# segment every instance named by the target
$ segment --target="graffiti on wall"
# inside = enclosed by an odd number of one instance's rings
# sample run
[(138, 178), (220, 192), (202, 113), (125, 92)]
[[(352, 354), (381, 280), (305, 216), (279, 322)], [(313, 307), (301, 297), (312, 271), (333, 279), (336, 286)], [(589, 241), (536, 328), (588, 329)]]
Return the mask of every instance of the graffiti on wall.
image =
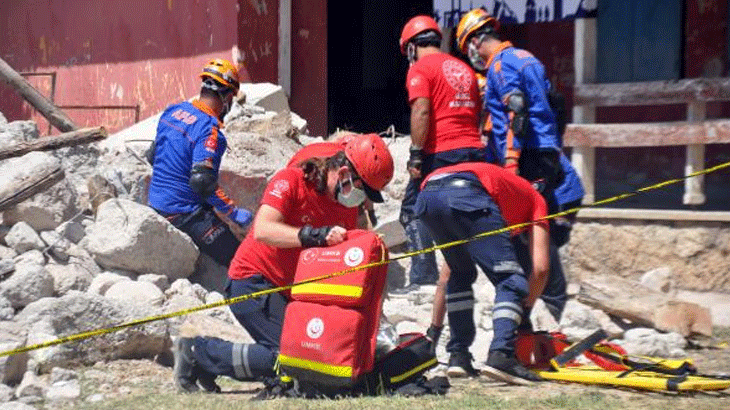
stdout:
[(474, 8), (483, 7), (492, 15), (498, 18), (502, 24), (512, 24), (566, 20), (577, 18), (594, 17), (597, 9), (597, 0), (458, 0), (434, 0), (434, 16), (442, 27), (455, 27), (463, 14)]

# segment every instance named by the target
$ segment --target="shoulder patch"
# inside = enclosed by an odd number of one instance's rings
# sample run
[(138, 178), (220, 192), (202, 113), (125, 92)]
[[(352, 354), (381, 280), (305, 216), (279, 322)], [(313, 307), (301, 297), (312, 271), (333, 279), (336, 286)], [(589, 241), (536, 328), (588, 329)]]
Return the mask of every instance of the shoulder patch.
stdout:
[(269, 193), (274, 196), (281, 199), (283, 194), (284, 193), (288, 191), (290, 189), (290, 185), (288, 181), (281, 179), (283, 180), (278, 180), (273, 183), (272, 185), (272, 189)]
[(206, 150), (214, 154), (218, 146), (218, 131), (217, 127), (212, 127), (211, 133), (208, 137), (205, 142), (205, 146)]
[(533, 57), (533, 56), (529, 51), (521, 49), (517, 50), (516, 50), (514, 54), (519, 58), (522, 59)]

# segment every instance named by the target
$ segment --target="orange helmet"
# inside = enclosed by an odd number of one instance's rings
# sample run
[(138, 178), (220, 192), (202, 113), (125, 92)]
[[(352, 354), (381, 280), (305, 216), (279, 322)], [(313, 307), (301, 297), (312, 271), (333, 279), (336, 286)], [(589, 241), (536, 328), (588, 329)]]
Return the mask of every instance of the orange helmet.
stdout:
[(210, 78), (223, 85), (237, 92), (239, 89), (239, 74), (237, 69), (230, 61), (223, 59), (211, 59), (204, 67), (202, 71), (199, 75), (201, 79)]
[(379, 135), (373, 133), (363, 135), (352, 139), (345, 148), (345, 155), (352, 164), (356, 172), (364, 183), (364, 188), (367, 195), (373, 202), (384, 202), (380, 192), (391, 180), (394, 174), (394, 162), (390, 152), (385, 143)]
[(467, 53), (467, 39), (473, 34), (482, 29), (485, 25), (489, 25), (495, 31), (499, 29), (499, 21), (482, 8), (477, 8), (466, 13), (461, 19), (457, 27), (456, 36), (458, 46), (461, 52), (465, 54)]
[(399, 41), (401, 51), (405, 56), (406, 52), (406, 45), (417, 35), (430, 30), (435, 31), (440, 36), (442, 35), (441, 31), (436, 21), (432, 17), (424, 15), (420, 15), (412, 18), (406, 23), (402, 31)]

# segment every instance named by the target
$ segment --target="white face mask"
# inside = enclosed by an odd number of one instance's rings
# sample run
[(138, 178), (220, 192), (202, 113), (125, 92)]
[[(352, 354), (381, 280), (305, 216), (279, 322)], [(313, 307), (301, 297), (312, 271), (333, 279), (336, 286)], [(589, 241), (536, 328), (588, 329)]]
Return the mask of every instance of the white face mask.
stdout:
[(480, 71), (484, 71), (486, 68), (486, 62), (479, 54), (478, 49), (481, 44), (483, 40), (483, 36), (470, 40), (468, 44), (468, 56), (472, 66), (475, 70)]
[(346, 183), (350, 183), (350, 191), (346, 194), (343, 193), (343, 182), (338, 180), (338, 184), (336, 197), (338, 202), (342, 205), (348, 208), (353, 208), (358, 206), (364, 202), (366, 198), (366, 193), (361, 189), (354, 186), (351, 175), (347, 178), (349, 179)]

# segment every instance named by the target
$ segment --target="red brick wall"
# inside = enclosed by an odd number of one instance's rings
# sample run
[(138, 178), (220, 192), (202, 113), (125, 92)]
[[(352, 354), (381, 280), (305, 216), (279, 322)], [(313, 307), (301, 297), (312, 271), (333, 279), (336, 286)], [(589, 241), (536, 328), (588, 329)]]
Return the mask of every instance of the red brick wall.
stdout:
[[(214, 57), (231, 58), (230, 48), (237, 43), (237, 0), (217, 0), (206, 2), (194, 0), (140, 0), (92, 2), (81, 0), (47, 0), (43, 1), (8, 1), (0, 3), (0, 31), (5, 36), (0, 44), (0, 56), (18, 72), (52, 72), (56, 74), (55, 103), (59, 105), (139, 105), (141, 119), (156, 113), (168, 104), (197, 94), (199, 85), (198, 72), (207, 59)], [(69, 116), (81, 126), (105, 125), (112, 132), (132, 124), (134, 120), (134, 110), (95, 109), (89, 110), (68, 109)], [(46, 121), (4, 83), (0, 83), (0, 110), (11, 120), (32, 118), (37, 121), (42, 133), (47, 129)], [(29, 77), (29, 81), (50, 98), (50, 77)]]

